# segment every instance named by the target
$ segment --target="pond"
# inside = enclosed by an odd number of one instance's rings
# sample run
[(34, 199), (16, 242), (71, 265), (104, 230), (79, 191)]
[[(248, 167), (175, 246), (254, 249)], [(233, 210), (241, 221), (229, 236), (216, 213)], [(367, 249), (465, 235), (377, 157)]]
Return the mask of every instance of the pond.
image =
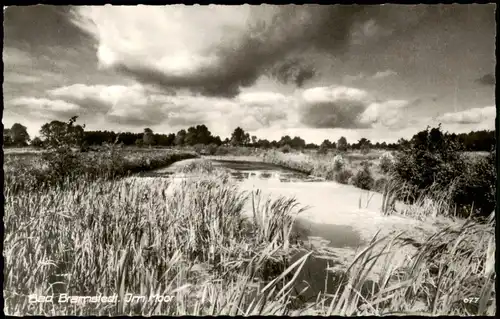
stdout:
[[(373, 212), (378, 211), (377, 203), (382, 199), (376, 196), (370, 199), (366, 192), (349, 185), (343, 185), (330, 181), (326, 181), (312, 177), (306, 174), (267, 163), (246, 161), (224, 160), (211, 160), (214, 166), (226, 169), (238, 182), (242, 190), (249, 191), (260, 190), (263, 195), (273, 198), (281, 196), (296, 198), (299, 205), (309, 207), (306, 211), (298, 216), (292, 232), (302, 241), (316, 247), (321, 246), (327, 249), (349, 249), (353, 251), (365, 243), (358, 230), (363, 223), (373, 227), (379, 214)], [(325, 287), (325, 278), (333, 276), (327, 272), (328, 265), (332, 266), (335, 262), (315, 256), (311, 256), (306, 263), (297, 281), (297, 292), (306, 286), (310, 287), (303, 294), (303, 298), (310, 300), (315, 298)], [(193, 160), (185, 160), (166, 168), (147, 173), (143, 175), (167, 177), (171, 175), (183, 165)], [(333, 279), (329, 279), (329, 293), (334, 293)], [(301, 253), (292, 257), (290, 261), (292, 263), (303, 255)], [(251, 212), (251, 207), (246, 208)]]

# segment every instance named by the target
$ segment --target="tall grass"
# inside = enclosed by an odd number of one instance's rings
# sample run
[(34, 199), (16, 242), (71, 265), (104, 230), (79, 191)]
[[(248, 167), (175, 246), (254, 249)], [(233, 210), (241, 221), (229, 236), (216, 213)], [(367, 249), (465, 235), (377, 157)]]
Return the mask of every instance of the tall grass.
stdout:
[[(262, 198), (260, 192), (250, 194), (240, 191), (227, 173), (215, 169), (205, 161), (185, 168), (183, 172), (202, 172), (191, 179), (132, 178), (119, 180), (96, 179), (66, 180), (60, 184), (34, 192), (23, 189), (13, 193), (11, 184), (7, 183), (4, 224), (4, 312), (11, 315), (234, 315), (386, 315), (391, 314), (454, 315), (492, 315), (496, 312), (495, 271), (495, 231), (494, 217), (486, 222), (462, 221), (418, 241), (400, 234), (374, 239), (366, 246), (361, 248), (349, 265), (331, 269), (325, 281), (333, 289), (333, 293), (325, 289), (316, 300), (297, 310), (291, 308), (298, 294), (293, 292), (300, 273), (312, 255), (322, 252), (308, 251), (292, 264), (288, 257), (302, 248), (293, 240), (291, 231), (296, 215), (302, 211), (293, 199), (280, 198), (273, 200)], [(29, 303), (29, 295), (54, 295), (56, 301), (62, 292), (72, 296), (117, 295), (117, 303)], [(172, 298), (169, 302), (159, 302), (154, 298), (146, 302), (128, 303), (124, 301), (127, 294), (150, 296), (160, 295)], [(411, 247), (412, 253), (400, 258), (397, 253)]]
[[(289, 223), (293, 220), (284, 217), (294, 209), (294, 202), (280, 202), (272, 207), (280, 218), (264, 224), (251, 224), (242, 214), (244, 204), (249, 195), (238, 191), (227, 175), (207, 176), (203, 178), (186, 179), (174, 184), (165, 179), (156, 179), (152, 182), (138, 179), (115, 181), (102, 180), (93, 182), (83, 180), (77, 184), (71, 184), (71, 188), (55, 187), (35, 193), (23, 192), (7, 198), (5, 207), (4, 274), (5, 312), (12, 314), (147, 314), (156, 313), (179, 314), (194, 310), (188, 307), (197, 297), (199, 290), (187, 288), (199, 284), (200, 275), (190, 269), (197, 265), (204, 269), (207, 280), (224, 279), (225, 284), (236, 281), (233, 291), (228, 291), (226, 298), (240, 288), (242, 278), (252, 279), (272, 255), (284, 249), (285, 235), (281, 230), (292, 226), (279, 224), (280, 220)], [(175, 302), (158, 305), (147, 303), (134, 307), (126, 303), (95, 305), (28, 304), (28, 294), (49, 295), (63, 292), (76, 296), (109, 295), (117, 294), (120, 301), (128, 293), (139, 295), (168, 294), (175, 297)], [(213, 301), (214, 312), (223, 313), (226, 305)], [(271, 231), (268, 237), (259, 235)], [(214, 287), (208, 282), (202, 287)], [(255, 214), (261, 214), (257, 206)]]
[[(357, 255), (348, 269), (336, 277), (340, 284), (335, 294), (323, 295), (322, 301), (315, 304), (316, 313), (324, 315), (406, 315), (410, 314), (429, 315), (494, 315), (496, 308), (494, 257), (495, 249), (494, 229), (492, 224), (480, 224), (468, 222), (455, 227), (447, 228), (429, 237), (421, 243), (415, 243), (401, 234), (380, 239), (374, 238), (370, 244)], [(418, 250), (406, 259), (394, 259), (397, 251), (408, 245), (418, 245)], [(370, 273), (374, 272), (377, 265), (380, 270), (374, 280), (368, 280)]]

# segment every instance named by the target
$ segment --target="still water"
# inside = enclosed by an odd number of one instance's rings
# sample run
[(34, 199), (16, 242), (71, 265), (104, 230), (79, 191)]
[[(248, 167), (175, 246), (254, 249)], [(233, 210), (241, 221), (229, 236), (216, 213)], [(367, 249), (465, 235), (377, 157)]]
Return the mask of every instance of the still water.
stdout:
[[(265, 195), (273, 197), (282, 196), (296, 198), (298, 203), (309, 207), (301, 218), (299, 214), (292, 232), (302, 241), (306, 243), (314, 243), (329, 250), (342, 249), (355, 250), (365, 243), (354, 226), (357, 226), (356, 219), (360, 221), (355, 212), (360, 211), (358, 203), (362, 195), (361, 190), (348, 186), (315, 178), (303, 173), (266, 163), (259, 162), (224, 160), (212, 160), (214, 166), (225, 169), (238, 181), (242, 190), (250, 191), (258, 189)], [(297, 284), (295, 288), (299, 291), (305, 287), (309, 287), (301, 296), (310, 301), (316, 297), (320, 291), (325, 292), (325, 278), (333, 276), (326, 269), (333, 265), (337, 262), (317, 256), (310, 256), (297, 279)], [(147, 176), (167, 177), (175, 173), (181, 166), (191, 160), (176, 163), (169, 167), (151, 172), (143, 173)], [(300, 253), (291, 258), (291, 264), (304, 254)], [(327, 293), (335, 293), (334, 288), (331, 283)]]

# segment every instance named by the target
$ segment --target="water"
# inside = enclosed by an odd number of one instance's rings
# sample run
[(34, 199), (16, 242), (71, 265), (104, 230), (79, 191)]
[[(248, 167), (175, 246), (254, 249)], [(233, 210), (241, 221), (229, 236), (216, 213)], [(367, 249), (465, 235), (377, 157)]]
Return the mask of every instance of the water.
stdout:
[[(378, 214), (372, 213), (378, 210), (377, 204), (382, 198), (365, 196), (366, 192), (353, 187), (323, 180), (309, 176), (303, 173), (283, 168), (272, 164), (257, 162), (226, 160), (212, 160), (214, 166), (228, 170), (234, 179), (238, 181), (242, 190), (250, 191), (258, 189), (265, 195), (273, 197), (280, 196), (295, 197), (299, 204), (310, 207), (296, 220), (293, 230), (300, 240), (309, 245), (316, 247), (320, 246), (329, 250), (346, 249), (353, 251), (365, 243), (358, 230), (362, 225), (373, 227), (377, 222)], [(335, 265), (336, 261), (325, 259), (318, 256), (310, 256), (297, 279), (295, 287), (296, 291), (301, 291), (305, 286), (309, 287), (302, 295), (302, 302), (311, 301), (316, 298), (319, 292), (335, 293), (336, 288), (332, 274), (328, 272), (327, 267)], [(176, 163), (170, 167), (142, 174), (146, 176), (170, 177), (180, 166), (193, 160), (187, 160)], [(290, 265), (304, 254), (300, 253), (290, 258)], [(327, 285), (329, 288), (325, 292), (325, 280), (328, 276), (330, 278)], [(246, 207), (249, 212), (251, 207)]]
[[(271, 164), (259, 162), (226, 160), (213, 160), (212, 163), (214, 167), (226, 169), (235, 180), (242, 181), (248, 179), (274, 180), (282, 182), (295, 182), (299, 181), (306, 182), (323, 180), (319, 178), (307, 175), (303, 173), (284, 168)], [(168, 177), (175, 174), (177, 168), (197, 159), (177, 162), (170, 166), (159, 170), (149, 171), (139, 173), (139, 176), (156, 177)]]

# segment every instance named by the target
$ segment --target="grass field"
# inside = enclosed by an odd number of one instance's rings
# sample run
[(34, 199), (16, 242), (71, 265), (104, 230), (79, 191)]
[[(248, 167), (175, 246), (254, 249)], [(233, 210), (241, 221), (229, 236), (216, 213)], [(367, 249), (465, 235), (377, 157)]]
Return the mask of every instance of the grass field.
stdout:
[[(33, 192), (25, 188), (15, 189), (28, 170), (39, 170), (43, 163), (32, 158), (24, 173), (5, 179), (4, 287), (5, 313), (11, 315), (158, 315), (299, 315), (304, 314), (327, 315), (382, 315), (393, 314), (450, 315), (493, 315), (495, 311), (495, 220), (485, 223), (457, 221), (435, 233), (417, 241), (400, 234), (375, 239), (346, 264), (331, 269), (325, 283), (336, 288), (334, 293), (319, 295), (315, 302), (302, 303), (296, 290), (298, 274), (312, 255), (322, 255), (321, 251), (301, 246), (290, 230), (302, 207), (292, 199), (282, 198), (268, 200), (255, 193), (242, 192), (226, 172), (217, 170), (206, 160), (184, 167), (180, 173), (193, 172), (196, 177), (177, 181), (159, 178), (99, 178), (98, 172), (109, 172), (105, 169), (96, 169), (96, 179), (74, 179)], [(125, 163), (144, 170), (168, 163), (160, 160), (166, 154), (120, 153), (123, 158), (119, 162), (89, 161), (94, 167), (101, 168), (98, 164)], [(116, 301), (97, 303), (81, 297), (76, 304), (60, 302), (30, 303), (29, 295), (52, 296), (57, 301), (62, 293), (72, 296), (116, 296)], [(319, 173), (333, 166), (309, 159), (299, 164)], [(394, 254), (404, 246), (412, 246), (416, 253), (406, 259), (394, 259)], [(5, 164), (6, 175), (19, 172), (18, 160), (10, 158)], [(374, 268), (384, 269), (376, 281), (368, 280)], [(251, 217), (247, 217), (242, 208), (248, 203), (253, 204)], [(128, 300), (130, 296), (149, 296), (148, 300)], [(291, 261), (296, 252), (302, 252), (299, 259)], [(429, 209), (421, 204), (414, 211)], [(160, 302), (160, 296), (167, 296), (169, 301)]]

